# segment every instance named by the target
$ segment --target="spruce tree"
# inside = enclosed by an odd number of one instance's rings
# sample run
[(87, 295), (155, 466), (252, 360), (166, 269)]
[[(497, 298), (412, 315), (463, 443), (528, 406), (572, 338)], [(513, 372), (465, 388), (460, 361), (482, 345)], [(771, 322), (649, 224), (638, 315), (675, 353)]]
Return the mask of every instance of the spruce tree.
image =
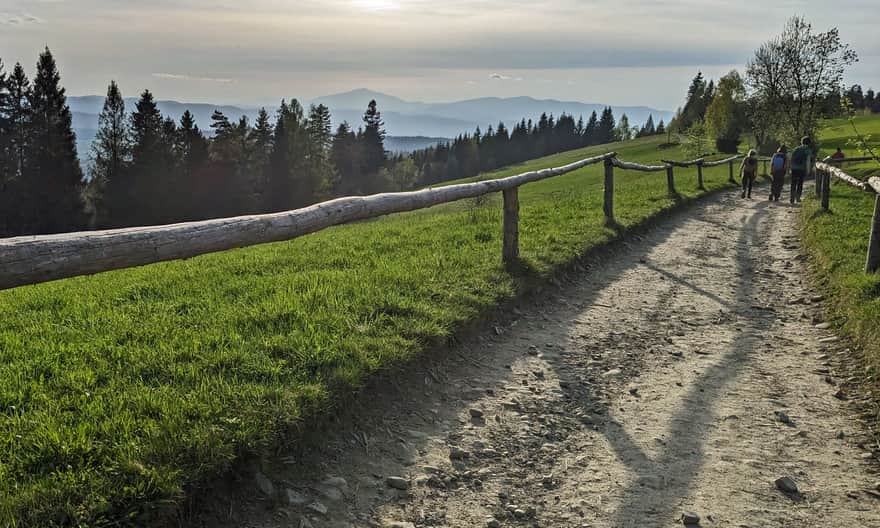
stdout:
[(118, 204), (113, 204), (113, 208), (120, 207), (118, 214), (114, 215), (122, 225), (144, 225), (158, 222), (161, 210), (165, 205), (166, 190), (161, 188), (166, 169), (164, 165), (165, 155), (165, 144), (164, 121), (150, 90), (145, 90), (136, 104), (135, 110), (130, 117), (130, 139), (132, 147), (131, 176), (123, 197)]
[(371, 100), (364, 114), (363, 119), (365, 126), (363, 132), (360, 136), (361, 145), (363, 177), (366, 179), (363, 191), (369, 193), (378, 191), (380, 186), (379, 181), (379, 171), (384, 167), (386, 160), (386, 152), (384, 148), (385, 131), (383, 122), (375, 100)]
[(76, 149), (76, 137), (72, 128), (72, 115), (66, 101), (65, 90), (60, 84), (60, 74), (51, 53), (47, 47), (40, 55), (34, 80), (32, 101), (33, 127), (33, 142), (30, 149), (34, 168), (25, 175), (27, 188), (35, 198), (26, 227), (29, 233), (50, 233), (72, 230), (81, 227), (83, 219), (83, 205), (82, 200), (83, 176)]
[(662, 118), (656, 128), (655, 134), (657, 135), (661, 135), (666, 133), (666, 126), (663, 121)]
[(591, 114), (584, 129), (583, 138), (583, 143), (585, 146), (598, 144), (598, 132), (599, 122), (597, 112), (594, 110)]
[(12, 234), (9, 224), (11, 220), (7, 217), (15, 206), (12, 195), (14, 174), (12, 162), (12, 146), (11, 137), (12, 133), (11, 108), (12, 101), (7, 82), (7, 76), (0, 58), (0, 237)]
[(251, 171), (253, 172), (255, 184), (254, 192), (258, 195), (258, 199), (261, 209), (265, 209), (266, 193), (266, 183), (268, 175), (270, 158), (273, 144), (273, 127), (268, 114), (265, 108), (261, 108), (253, 128), (250, 133), (253, 147), (253, 153)]
[(125, 183), (125, 171), (130, 158), (130, 138), (124, 100), (116, 82), (111, 80), (98, 122), (98, 131), (92, 144), (89, 171), (90, 178), (87, 187), (88, 206), (93, 216), (93, 222), (102, 225), (113, 224), (106, 201), (115, 199), (114, 195)]
[(316, 106), (311, 105), (307, 125), (309, 142), (308, 165), (308, 175), (301, 190), (304, 196), (308, 197), (311, 202), (317, 201), (321, 196), (329, 191), (329, 182), (332, 176), (332, 171), (330, 159), (330, 152), (332, 141), (331, 117), (328, 107), (321, 105)]
[(611, 143), (614, 139), (615, 127), (615, 121), (611, 107), (606, 107), (603, 111), (597, 127), (597, 135), (596, 133), (597, 144)]
[(361, 179), (361, 156), (359, 152), (360, 147), (356, 135), (347, 122), (343, 121), (338, 127), (332, 139), (330, 158), (335, 171), (332, 186), (333, 195), (341, 196), (357, 194), (360, 190), (359, 186)]

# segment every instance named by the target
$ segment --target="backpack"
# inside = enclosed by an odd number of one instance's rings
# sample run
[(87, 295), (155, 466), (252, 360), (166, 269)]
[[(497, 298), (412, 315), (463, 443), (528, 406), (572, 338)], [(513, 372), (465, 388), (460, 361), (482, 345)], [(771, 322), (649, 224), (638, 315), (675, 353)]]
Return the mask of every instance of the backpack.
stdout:
[(806, 165), (809, 154), (809, 147), (802, 145), (793, 150), (791, 161), (792, 168), (799, 169), (804, 169)]
[(784, 154), (778, 153), (773, 156), (771, 164), (771, 172), (779, 172), (785, 169), (785, 163), (786, 159)]

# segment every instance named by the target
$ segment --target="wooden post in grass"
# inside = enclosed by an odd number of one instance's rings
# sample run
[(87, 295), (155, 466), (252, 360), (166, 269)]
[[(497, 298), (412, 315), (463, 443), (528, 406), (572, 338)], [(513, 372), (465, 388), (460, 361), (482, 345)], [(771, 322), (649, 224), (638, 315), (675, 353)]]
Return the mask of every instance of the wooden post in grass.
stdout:
[(880, 267), (880, 193), (875, 196), (875, 205), (867, 254), (865, 270), (868, 273), (876, 272)]
[[(821, 176), (825, 173), (822, 171), (817, 171), (818, 178), (817, 176), (814, 180), (815, 182), (816, 199), (821, 199), (822, 195), (822, 187), (825, 179)], [(806, 180), (806, 174), (805, 177)]]
[(613, 206), (614, 180), (614, 166), (611, 159), (607, 159), (604, 163), (604, 212), (606, 220), (610, 221), (614, 219)]
[(768, 160), (764, 159), (763, 162), (763, 175), (768, 175)]
[(734, 162), (732, 159), (729, 163), (729, 181), (732, 183), (736, 183), (736, 181), (734, 178)]
[(822, 186), (821, 201), (822, 207), (825, 211), (829, 210), (830, 194), (830, 179), (831, 177), (830, 172), (824, 171), (818, 173), (816, 179), (817, 182), (821, 181)]
[(513, 265), (518, 259), (518, 226), (519, 212), (518, 187), (514, 187), (503, 191), (503, 262), (507, 265)]
[(668, 191), (670, 195), (675, 195), (674, 175), (673, 170), (673, 165), (667, 165), (666, 168), (667, 177)]
[(697, 168), (698, 184), (698, 190), (705, 190), (704, 184), (703, 177), (703, 161), (701, 160), (696, 163)]

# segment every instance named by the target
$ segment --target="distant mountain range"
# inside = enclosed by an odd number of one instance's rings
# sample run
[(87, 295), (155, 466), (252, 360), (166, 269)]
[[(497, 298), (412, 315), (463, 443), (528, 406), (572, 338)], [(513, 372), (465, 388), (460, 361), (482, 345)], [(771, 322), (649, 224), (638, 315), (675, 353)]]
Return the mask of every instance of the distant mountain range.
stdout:
[[(509, 127), (523, 119), (537, 120), (542, 113), (558, 115), (564, 112), (586, 120), (593, 111), (600, 113), (606, 105), (525, 97), (498, 98), (488, 97), (445, 103), (430, 103), (406, 101), (397, 97), (364, 89), (317, 98), (302, 104), (325, 104), (330, 108), (335, 128), (341, 121), (348, 121), (355, 129), (361, 125), (363, 112), (371, 99), (375, 99), (384, 120), (388, 137), (388, 149), (393, 152), (407, 152), (429, 146), (466, 132), (472, 132), (478, 127), (485, 131), (490, 126), (496, 126), (500, 120)], [(96, 132), (98, 119), (104, 100), (103, 96), (69, 96), (68, 102), (73, 113), (73, 125), (77, 134), (80, 157), (85, 160)], [(233, 121), (245, 115), (253, 121), (259, 109), (238, 106), (170, 101), (157, 101), (158, 108), (165, 115), (178, 119), (187, 109), (194, 115), (196, 122), (203, 131), (210, 132), (211, 116), (215, 110), (220, 110)], [(662, 119), (668, 122), (672, 116), (672, 112), (640, 106), (612, 106), (616, 118), (627, 113), (631, 124), (643, 124), (651, 114), (656, 122)], [(136, 98), (126, 98), (126, 109), (133, 111)], [(267, 108), (273, 115), (275, 108)]]

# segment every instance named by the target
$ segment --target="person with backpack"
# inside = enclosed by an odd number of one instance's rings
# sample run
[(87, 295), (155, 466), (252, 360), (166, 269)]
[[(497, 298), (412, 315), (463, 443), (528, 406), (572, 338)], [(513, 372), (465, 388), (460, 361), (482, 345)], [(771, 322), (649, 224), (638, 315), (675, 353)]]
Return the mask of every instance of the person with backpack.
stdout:
[(743, 159), (740, 169), (742, 180), (742, 198), (751, 198), (752, 187), (754, 182), (757, 177), (758, 169), (758, 165), (757, 152), (752, 149), (749, 152), (747, 157)]
[(789, 162), (787, 156), (787, 147), (783, 144), (773, 156), (771, 160), (771, 173), (772, 179), (770, 197), (770, 201), (779, 201), (783, 187), (785, 175), (789, 168)]
[(806, 136), (801, 139), (801, 145), (794, 149), (791, 156), (791, 186), (790, 203), (800, 202), (802, 197), (804, 180), (813, 162), (813, 152), (811, 146), (811, 139)]

